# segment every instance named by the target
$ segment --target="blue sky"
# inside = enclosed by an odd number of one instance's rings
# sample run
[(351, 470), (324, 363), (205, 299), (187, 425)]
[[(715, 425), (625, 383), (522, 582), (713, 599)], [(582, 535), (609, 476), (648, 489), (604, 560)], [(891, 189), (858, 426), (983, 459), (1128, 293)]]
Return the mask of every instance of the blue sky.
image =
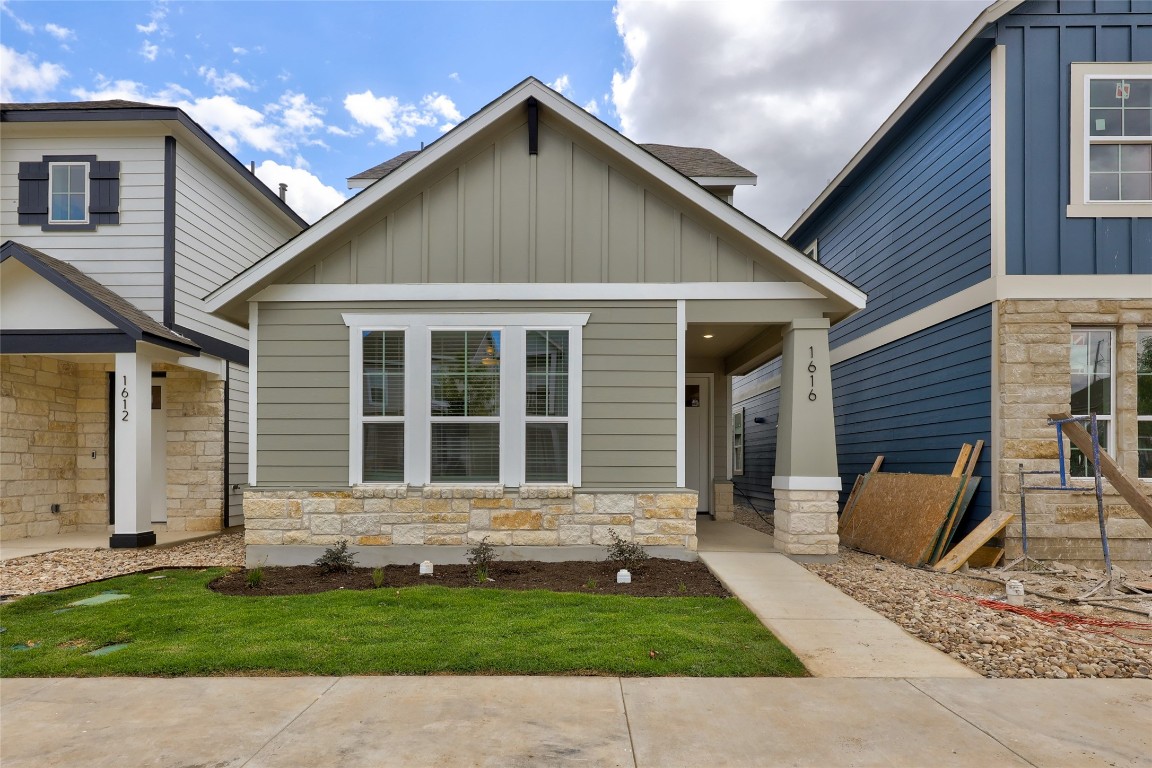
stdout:
[(289, 202), (312, 221), (350, 195), (345, 178), (438, 136), (530, 74), (539, 78), (635, 140), (712, 147), (761, 175), (758, 187), (737, 193), (736, 205), (782, 233), (979, 12), (983, 2), (635, 2), (75, 2), (5, 1), (0, 16), (0, 89), (5, 102), (121, 98), (180, 106), (275, 188), (281, 180), (289, 183)]

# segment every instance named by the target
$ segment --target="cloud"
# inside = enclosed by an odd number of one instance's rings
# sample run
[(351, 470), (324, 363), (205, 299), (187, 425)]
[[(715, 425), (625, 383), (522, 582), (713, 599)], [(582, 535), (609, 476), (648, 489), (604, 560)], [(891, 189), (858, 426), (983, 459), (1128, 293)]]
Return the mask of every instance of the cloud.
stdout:
[(164, 22), (169, 11), (165, 2), (154, 2), (149, 13), (149, 22), (146, 24), (136, 24), (136, 30), (141, 33), (147, 35), (153, 35), (158, 33), (163, 37), (167, 36), (168, 32), (168, 25)]
[(345, 108), (359, 125), (375, 129), (377, 140), (389, 145), (394, 145), (402, 138), (413, 138), (421, 128), (437, 128), (442, 132), (450, 129), (463, 118), (450, 97), (435, 92), (424, 96), (419, 105), (411, 104), (402, 104), (398, 98), (393, 96), (376, 96), (370, 89), (361, 93), (348, 94), (344, 101)]
[(139, 52), (141, 56), (150, 62), (155, 62), (159, 52), (159, 47), (146, 40), (142, 44)]
[(249, 53), (248, 49), (239, 46), (235, 46), (231, 49), (233, 54), (240, 55), (245, 55)]
[(583, 105), (583, 109), (591, 114), (595, 116), (599, 116), (599, 107), (598, 103), (596, 99), (592, 99)]
[(346, 200), (344, 193), (323, 183), (317, 176), (302, 168), (293, 167), (266, 160), (256, 167), (256, 176), (278, 195), (280, 182), (288, 184), (286, 201), (299, 215), (310, 223), (314, 223)]
[(11, 19), (24, 34), (35, 34), (35, 27), (17, 15), (9, 6), (8, 1), (0, 2), (0, 10)]
[(44, 26), (45, 31), (58, 40), (64, 42), (76, 38), (75, 32), (68, 28), (52, 23), (46, 23)]
[(572, 90), (569, 76), (566, 74), (562, 74), (552, 82), (547, 84), (551, 88), (560, 94), (570, 98), (572, 97)]
[(3, 73), (0, 83), (0, 100), (7, 102), (27, 98), (40, 98), (52, 91), (62, 79), (68, 75), (67, 70), (60, 65), (49, 62), (37, 63), (34, 54), (24, 54), (0, 44), (0, 69)]
[(234, 154), (242, 143), (256, 150), (271, 152), (282, 156), (287, 154), (289, 148), (282, 139), (281, 132), (277, 126), (268, 122), (262, 112), (241, 103), (229, 95), (219, 95), (211, 97), (197, 99), (192, 102), (181, 102), (177, 104)]
[(758, 186), (736, 191), (737, 206), (782, 234), (884, 120), (987, 3), (983, 0), (924, 3), (890, 2), (845, 2), (665, 3), (619, 0), (614, 14), (629, 61), (613, 78), (611, 100), (625, 135), (634, 140), (711, 147), (758, 174)]
[(254, 90), (253, 86), (238, 74), (231, 72), (220, 74), (213, 68), (202, 66), (196, 71), (218, 93), (239, 90)]
[(457, 72), (453, 72), (448, 75), (449, 79), (457, 83), (461, 83), (461, 75)]

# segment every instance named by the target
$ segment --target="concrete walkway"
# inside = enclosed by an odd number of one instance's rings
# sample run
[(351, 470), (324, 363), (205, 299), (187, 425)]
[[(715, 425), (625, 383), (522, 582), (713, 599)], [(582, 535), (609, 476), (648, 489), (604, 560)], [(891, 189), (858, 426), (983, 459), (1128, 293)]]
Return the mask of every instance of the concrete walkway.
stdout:
[[(65, 549), (108, 549), (110, 537), (113, 529), (110, 525), (105, 532), (68, 533), (10, 540), (0, 543), (0, 561)], [(219, 531), (209, 532), (169, 532), (166, 524), (161, 523), (151, 526), (158, 537), (156, 547), (165, 547), (196, 540), (204, 539), (219, 535)]]
[(1152, 682), (1144, 680), (747, 679), (534, 677), (316, 677), (308, 678), (186, 678), (12, 679), (0, 685), (0, 762), (6, 768), (108, 768), (201, 766), (261, 768), (332, 766), (345, 768), (489, 766), (686, 766), (970, 766), (1147, 766), (1152, 750)]

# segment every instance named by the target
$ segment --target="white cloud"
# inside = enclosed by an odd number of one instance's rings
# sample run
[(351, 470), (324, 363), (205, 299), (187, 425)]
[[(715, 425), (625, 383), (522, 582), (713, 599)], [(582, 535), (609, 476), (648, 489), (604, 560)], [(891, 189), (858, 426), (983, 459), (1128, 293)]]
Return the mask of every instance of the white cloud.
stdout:
[(158, 33), (163, 37), (168, 35), (168, 27), (165, 21), (168, 11), (167, 6), (165, 2), (154, 2), (149, 13), (149, 22), (146, 24), (136, 24), (136, 30), (141, 33), (147, 35), (153, 35)]
[(238, 55), (246, 55), (249, 51), (245, 48), (237, 46), (233, 46), (232, 49), (232, 53)]
[(68, 28), (52, 23), (45, 23), (44, 30), (61, 42), (77, 38), (75, 32)]
[(51, 92), (68, 73), (61, 65), (49, 62), (37, 63), (34, 54), (24, 54), (0, 44), (0, 72), (4, 73), (0, 81), (0, 100), (7, 101), (28, 98), (40, 98)]
[(452, 100), (443, 94), (433, 93), (424, 96), (419, 106), (412, 104), (402, 104), (398, 98), (393, 96), (376, 96), (370, 89), (362, 93), (348, 94), (344, 101), (345, 108), (357, 123), (376, 130), (376, 138), (380, 141), (393, 146), (402, 138), (413, 138), (421, 128), (438, 128), (442, 132), (451, 129), (462, 117)]
[(238, 74), (227, 71), (219, 75), (215, 69), (202, 66), (197, 71), (200, 76), (215, 90), (219, 93), (237, 90), (254, 90), (253, 86)]
[(301, 137), (307, 137), (312, 133), (325, 127), (322, 117), (325, 111), (309, 101), (304, 94), (288, 91), (283, 94), (276, 105), (268, 106), (269, 111), (280, 114), (283, 127), (291, 133)]
[(633, 140), (712, 147), (758, 174), (758, 186), (737, 190), (736, 205), (778, 232), (784, 232), (983, 8), (985, 1), (919, 3), (897, 2), (760, 2), (660, 3), (618, 0), (615, 19), (629, 59), (626, 68), (614, 74), (611, 99), (624, 133)]
[(256, 169), (256, 176), (279, 195), (279, 183), (287, 183), (286, 201), (299, 215), (310, 223), (313, 223), (344, 202), (346, 198), (342, 192), (323, 183), (317, 176), (302, 168), (297, 168), (266, 160), (259, 164)]
[(146, 40), (142, 44), (139, 52), (141, 56), (150, 62), (154, 62), (158, 56), (159, 50), (158, 46)]
[(460, 83), (462, 78), (458, 72), (453, 72), (448, 75), (449, 79), (455, 82)]
[(598, 103), (596, 99), (592, 99), (583, 105), (583, 109), (593, 115), (598, 116), (599, 114), (599, 107)]
[(547, 84), (551, 88), (560, 94), (569, 98), (572, 98), (572, 90), (569, 76), (566, 74), (562, 74), (552, 82)]
[(262, 112), (240, 103), (231, 95), (219, 95), (211, 97), (197, 99), (192, 102), (181, 102), (177, 104), (234, 154), (241, 143), (257, 150), (271, 152), (282, 156), (286, 154), (289, 148), (283, 141), (279, 127), (269, 123)]
[(35, 27), (17, 15), (9, 6), (8, 2), (4, 1), (0, 3), (0, 10), (11, 19), (24, 34), (35, 34)]

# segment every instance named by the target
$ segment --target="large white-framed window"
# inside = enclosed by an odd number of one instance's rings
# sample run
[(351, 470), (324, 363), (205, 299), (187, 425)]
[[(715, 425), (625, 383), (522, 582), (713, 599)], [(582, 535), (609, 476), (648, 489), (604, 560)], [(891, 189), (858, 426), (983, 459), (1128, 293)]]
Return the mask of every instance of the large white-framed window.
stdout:
[(88, 220), (88, 204), (89, 190), (88, 186), (89, 164), (85, 162), (49, 162), (49, 224), (86, 224)]
[(1067, 214), (1074, 217), (1115, 217), (1152, 216), (1152, 62), (1124, 62), (1120, 63), (1075, 63), (1071, 64), (1070, 123), (1070, 193)]
[(1152, 481), (1152, 328), (1140, 328), (1137, 334), (1137, 451), (1138, 477)]
[(412, 484), (501, 484), (514, 487), (526, 483), (580, 484), (580, 437), (582, 333), (588, 313), (509, 313), (357, 314), (343, 314), (350, 333), (350, 405), (349, 484), (400, 482)]
[[(1070, 381), (1071, 387), (1070, 408), (1072, 416), (1087, 416), (1094, 412), (1097, 418), (1101, 451), (1111, 451), (1114, 428), (1115, 379), (1113, 374), (1115, 355), (1115, 334), (1111, 328), (1072, 328), (1070, 343)], [(1091, 462), (1091, 457), (1087, 457), (1072, 445), (1069, 454), (1069, 474), (1074, 477), (1091, 477), (1094, 473)]]
[(735, 476), (744, 474), (744, 431), (745, 411), (744, 407), (736, 407), (732, 413), (732, 474)]

